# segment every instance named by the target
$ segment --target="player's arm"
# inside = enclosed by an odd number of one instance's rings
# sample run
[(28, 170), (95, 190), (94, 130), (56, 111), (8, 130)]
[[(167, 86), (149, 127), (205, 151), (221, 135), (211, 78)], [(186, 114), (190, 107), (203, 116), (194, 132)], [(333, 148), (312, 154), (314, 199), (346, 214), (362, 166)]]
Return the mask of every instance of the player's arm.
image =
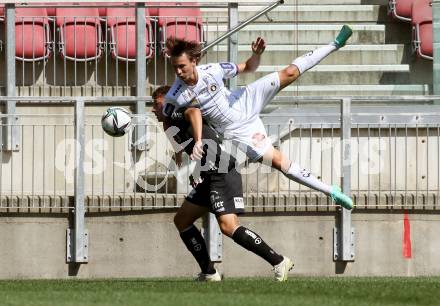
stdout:
[(241, 63), (237, 65), (238, 69), (238, 73), (246, 73), (255, 72), (259, 66), (260, 64), (261, 55), (264, 51), (266, 46), (265, 43), (264, 39), (260, 37), (258, 37), (256, 41), (252, 42), (251, 46), (252, 50), (252, 55), (243, 63)]
[(203, 125), (202, 117), (200, 109), (191, 107), (185, 110), (184, 114), (185, 118), (191, 125), (193, 132), (194, 143), (193, 152), (190, 157), (192, 159), (201, 159), (203, 154), (202, 133), (202, 123)]

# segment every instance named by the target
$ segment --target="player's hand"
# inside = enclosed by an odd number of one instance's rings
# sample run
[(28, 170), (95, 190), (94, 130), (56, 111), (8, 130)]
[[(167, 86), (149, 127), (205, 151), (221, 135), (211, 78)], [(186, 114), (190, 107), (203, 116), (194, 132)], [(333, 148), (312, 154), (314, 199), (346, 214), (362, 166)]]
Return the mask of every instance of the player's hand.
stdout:
[(203, 182), (203, 180), (200, 176), (196, 178), (191, 174), (189, 177), (190, 183), (193, 188), (196, 188), (197, 185)]
[(264, 39), (260, 37), (257, 37), (257, 40), (252, 42), (252, 46), (251, 44), (253, 54), (260, 55), (263, 53), (266, 47)]
[(201, 159), (203, 155), (203, 145), (202, 141), (197, 141), (194, 145), (192, 154), (190, 156), (191, 160), (201, 160)]

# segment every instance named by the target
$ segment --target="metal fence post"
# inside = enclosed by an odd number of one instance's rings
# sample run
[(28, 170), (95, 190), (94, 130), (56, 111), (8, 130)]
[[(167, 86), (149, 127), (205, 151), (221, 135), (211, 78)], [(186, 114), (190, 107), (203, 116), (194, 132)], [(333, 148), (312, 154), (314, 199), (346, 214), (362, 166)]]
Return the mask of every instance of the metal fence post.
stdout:
[(216, 218), (213, 213), (207, 213), (203, 218), (203, 235), (211, 260), (215, 262), (222, 262), (222, 252), (223, 238)]
[[(228, 61), (233, 63), (237, 63), (238, 59), (238, 32), (231, 35), (228, 39)], [(238, 8), (238, 3), (229, 3), (228, 8), (228, 31), (232, 29), (239, 24)], [(229, 89), (234, 89), (237, 84), (236, 78), (228, 79), (228, 85)]]
[[(15, 57), (15, 4), (13, 3), (7, 3), (5, 6), (5, 12), (6, 22), (5, 26), (6, 52), (6, 96), (11, 97), (16, 96), (16, 80)], [(3, 144), (2, 149), (5, 150), (14, 151), (19, 150), (19, 128), (17, 124), (18, 118), (16, 115), (16, 101), (7, 101), (5, 112), (7, 115), (4, 128), (2, 133), (3, 137)]]
[[(349, 195), (351, 194), (351, 98), (343, 98), (341, 105), (341, 156), (342, 178), (342, 188), (343, 192)], [(354, 228), (352, 228), (351, 217), (351, 211), (342, 207), (339, 215), (338, 226), (334, 228), (334, 260), (339, 261), (354, 261), (355, 257), (354, 246)]]
[[(145, 7), (145, 3), (138, 2), (136, 5), (136, 97), (146, 97), (146, 32)], [(146, 139), (147, 131), (145, 113), (145, 101), (137, 101), (135, 108), (135, 111), (138, 116), (133, 135), (133, 148), (141, 151), (147, 149), (147, 143)]]
[(84, 99), (77, 99), (75, 102), (75, 116), (74, 120), (75, 138), (75, 165), (74, 188), (74, 229), (67, 229), (67, 262), (83, 263), (88, 262), (88, 232), (85, 228), (85, 208), (84, 204), (85, 198), (84, 154), (85, 148), (85, 103)]

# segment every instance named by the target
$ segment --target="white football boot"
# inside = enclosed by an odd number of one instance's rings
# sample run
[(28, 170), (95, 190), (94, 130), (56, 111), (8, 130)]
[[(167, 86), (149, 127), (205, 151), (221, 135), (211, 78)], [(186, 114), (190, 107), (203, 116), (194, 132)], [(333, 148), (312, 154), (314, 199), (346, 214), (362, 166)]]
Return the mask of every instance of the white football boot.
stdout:
[(199, 273), (195, 281), (204, 282), (218, 282), (222, 280), (221, 275), (220, 275), (217, 270), (214, 274), (209, 274)]
[(292, 260), (287, 257), (283, 256), (283, 261), (277, 265), (276, 265), (273, 267), (274, 275), (275, 280), (281, 282), (286, 281), (288, 277), (288, 272), (293, 268), (294, 264), (293, 264)]

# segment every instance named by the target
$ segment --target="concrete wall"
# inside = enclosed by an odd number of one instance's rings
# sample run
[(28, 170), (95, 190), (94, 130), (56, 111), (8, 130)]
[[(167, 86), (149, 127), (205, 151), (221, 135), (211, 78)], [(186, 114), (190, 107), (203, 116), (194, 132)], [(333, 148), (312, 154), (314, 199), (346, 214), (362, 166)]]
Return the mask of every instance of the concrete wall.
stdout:
[[(3, 215), (0, 219), (0, 278), (62, 278), (153, 277), (194, 276), (198, 271), (196, 264), (184, 246), (174, 228), (172, 220), (173, 212), (168, 213), (145, 213), (118, 215), (96, 215), (87, 217), (86, 222), (90, 237), (89, 248), (89, 263), (76, 268), (65, 263), (66, 250), (65, 233), (68, 223), (66, 215), (51, 216), (23, 215), (19, 216)], [(307, 213), (271, 216), (258, 214), (244, 216), (241, 220), (242, 224), (258, 232), (276, 250), (293, 258), (295, 265), (292, 275), (314, 275), (381, 276), (390, 275), (399, 276), (440, 275), (438, 260), (440, 253), (440, 215), (436, 213), (409, 213), (411, 231), (412, 259), (405, 259), (402, 254), (403, 222), (403, 212), (393, 212), (353, 213), (353, 224), (356, 230), (356, 261), (346, 266), (333, 262), (333, 241), (332, 230), (335, 224), (335, 213)], [(218, 265), (225, 277), (248, 276), (271, 276), (271, 267), (258, 257), (235, 244), (231, 239), (224, 238), (224, 262)]]

